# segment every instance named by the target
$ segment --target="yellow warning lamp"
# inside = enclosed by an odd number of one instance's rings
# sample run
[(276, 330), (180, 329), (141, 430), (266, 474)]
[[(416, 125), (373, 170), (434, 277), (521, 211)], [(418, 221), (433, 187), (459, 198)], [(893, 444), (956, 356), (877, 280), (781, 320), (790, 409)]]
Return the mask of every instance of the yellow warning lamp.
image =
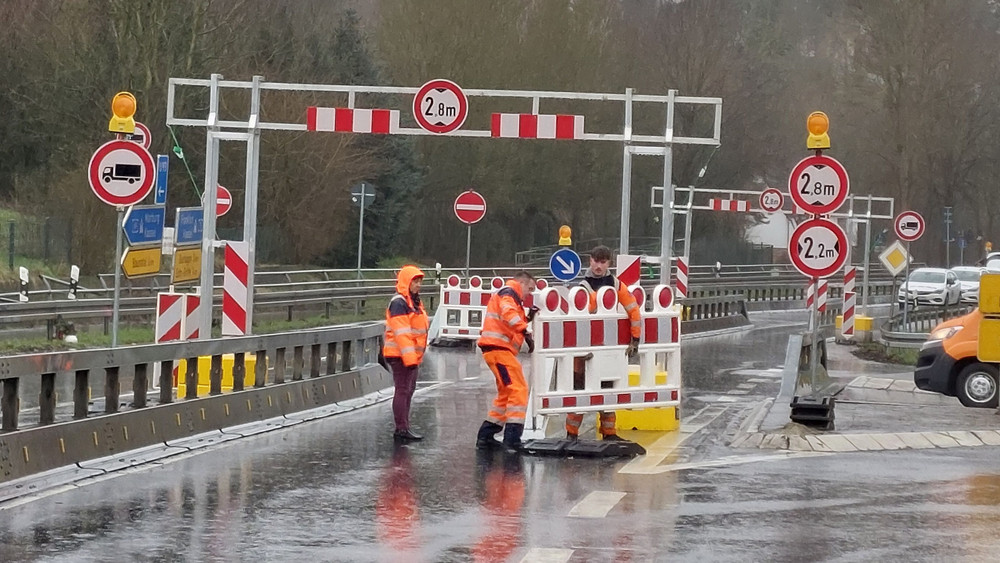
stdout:
[(992, 248), (993, 246), (991, 241), (987, 241), (984, 246), (985, 246), (985, 251), (988, 252), (992, 251)]
[(829, 119), (826, 114), (820, 111), (810, 113), (807, 119), (807, 128), (809, 132), (807, 140), (807, 149), (830, 149), (830, 139), (827, 133), (829, 128)]
[(109, 131), (115, 133), (120, 133), (133, 134), (135, 130), (135, 122), (133, 117), (136, 111), (136, 99), (130, 92), (119, 92), (113, 98), (111, 106), (113, 115), (110, 120), (109, 125)]
[(569, 246), (572, 244), (571, 237), (572, 232), (570, 227), (567, 225), (562, 225), (559, 230), (559, 237), (558, 246)]

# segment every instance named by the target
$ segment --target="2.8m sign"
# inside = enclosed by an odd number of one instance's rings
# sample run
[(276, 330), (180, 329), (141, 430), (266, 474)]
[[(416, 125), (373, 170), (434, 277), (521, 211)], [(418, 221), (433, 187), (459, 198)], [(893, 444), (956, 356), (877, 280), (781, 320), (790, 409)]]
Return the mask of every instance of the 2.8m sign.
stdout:
[(788, 183), (789, 194), (795, 204), (807, 213), (817, 214), (826, 214), (834, 212), (844, 203), (849, 192), (849, 178), (843, 165), (836, 160), (826, 156), (811, 156), (800, 161), (791, 172)]
[(435, 79), (424, 84), (418, 91), (413, 100), (413, 114), (416, 121), (421, 128), (430, 132), (438, 134), (445, 134), (459, 129), (466, 119), (468, 112), (468, 100), (465, 94), (459, 86), (453, 82), (443, 79)]

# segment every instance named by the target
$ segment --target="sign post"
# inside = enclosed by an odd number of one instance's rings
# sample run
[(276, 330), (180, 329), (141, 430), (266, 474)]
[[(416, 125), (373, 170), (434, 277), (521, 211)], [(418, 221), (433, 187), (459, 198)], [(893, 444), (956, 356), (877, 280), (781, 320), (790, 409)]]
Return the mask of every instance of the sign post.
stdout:
[(375, 197), (374, 188), (363, 182), (351, 188), (351, 201), (360, 207), (359, 228), (357, 259), (357, 279), (361, 279), (362, 261), (363, 227), (364, 215), (365, 207), (371, 204)]
[(465, 271), (466, 278), (468, 278), (470, 269), (471, 239), (471, 225), (480, 221), (486, 215), (486, 200), (482, 195), (475, 191), (470, 189), (460, 194), (456, 199), (454, 203), (454, 212), (459, 220), (468, 225), (467, 230), (467, 251)]
[[(921, 237), (925, 229), (925, 224), (924, 220), (920, 214), (914, 211), (904, 211), (897, 216), (894, 222), (894, 226), (895, 232), (898, 238), (906, 242), (906, 252), (907, 258), (905, 262), (904, 287), (903, 320), (903, 325), (905, 331), (908, 326), (908, 310), (909, 288), (909, 270), (910, 242), (917, 240)], [(947, 296), (945, 302), (947, 306)]]

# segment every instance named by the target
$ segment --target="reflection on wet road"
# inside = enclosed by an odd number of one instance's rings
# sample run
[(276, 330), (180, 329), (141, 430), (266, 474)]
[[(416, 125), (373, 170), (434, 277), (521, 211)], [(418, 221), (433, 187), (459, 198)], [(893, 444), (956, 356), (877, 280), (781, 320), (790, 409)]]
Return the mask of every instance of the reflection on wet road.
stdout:
[(684, 419), (681, 433), (638, 436), (650, 447), (649, 457), (632, 460), (559, 459), (476, 452), (472, 443), (493, 391), (493, 380), (480, 357), (464, 349), (438, 349), (430, 353), (414, 403), (414, 427), (427, 435), (425, 441), (402, 447), (394, 444), (388, 403), (230, 443), (162, 465), (152, 465), (0, 509), (0, 561), (119, 561), (437, 561), (844, 560), (991, 560), (997, 548), (1000, 490), (996, 448), (811, 455), (729, 448), (727, 439), (754, 405), (777, 392), (787, 338), (797, 318), (771, 314), (757, 319), (757, 330), (684, 342)]

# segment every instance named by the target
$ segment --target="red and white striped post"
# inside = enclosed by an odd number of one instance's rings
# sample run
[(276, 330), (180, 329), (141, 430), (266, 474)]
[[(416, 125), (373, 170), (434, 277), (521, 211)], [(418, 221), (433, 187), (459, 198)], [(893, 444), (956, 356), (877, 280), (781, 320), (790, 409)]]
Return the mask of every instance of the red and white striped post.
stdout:
[(849, 266), (845, 271), (844, 284), (842, 331), (844, 337), (854, 336), (856, 301), (855, 285), (856, 279), (856, 267)]
[(819, 293), (817, 307), (819, 312), (825, 313), (827, 309), (828, 293), (828, 281), (824, 279), (819, 281)]
[(184, 340), (190, 340), (199, 338), (199, 328), (197, 320), (197, 313), (200, 302), (200, 296), (196, 294), (185, 294), (185, 322), (183, 326)]
[(678, 256), (676, 263), (676, 289), (678, 297), (685, 298), (688, 296), (688, 277), (689, 269), (687, 256)]
[(158, 293), (157, 298), (155, 328), (154, 333), (154, 341), (158, 343), (182, 340), (182, 324), (184, 316), (184, 309), (183, 294), (175, 293)]
[(223, 314), (222, 323), (222, 336), (240, 336), (249, 334), (250, 330), (248, 303), (249, 294), (247, 289), (249, 245), (246, 241), (231, 242), (226, 242), (225, 253), (225, 266), (223, 284), (224, 289), (222, 310)]

